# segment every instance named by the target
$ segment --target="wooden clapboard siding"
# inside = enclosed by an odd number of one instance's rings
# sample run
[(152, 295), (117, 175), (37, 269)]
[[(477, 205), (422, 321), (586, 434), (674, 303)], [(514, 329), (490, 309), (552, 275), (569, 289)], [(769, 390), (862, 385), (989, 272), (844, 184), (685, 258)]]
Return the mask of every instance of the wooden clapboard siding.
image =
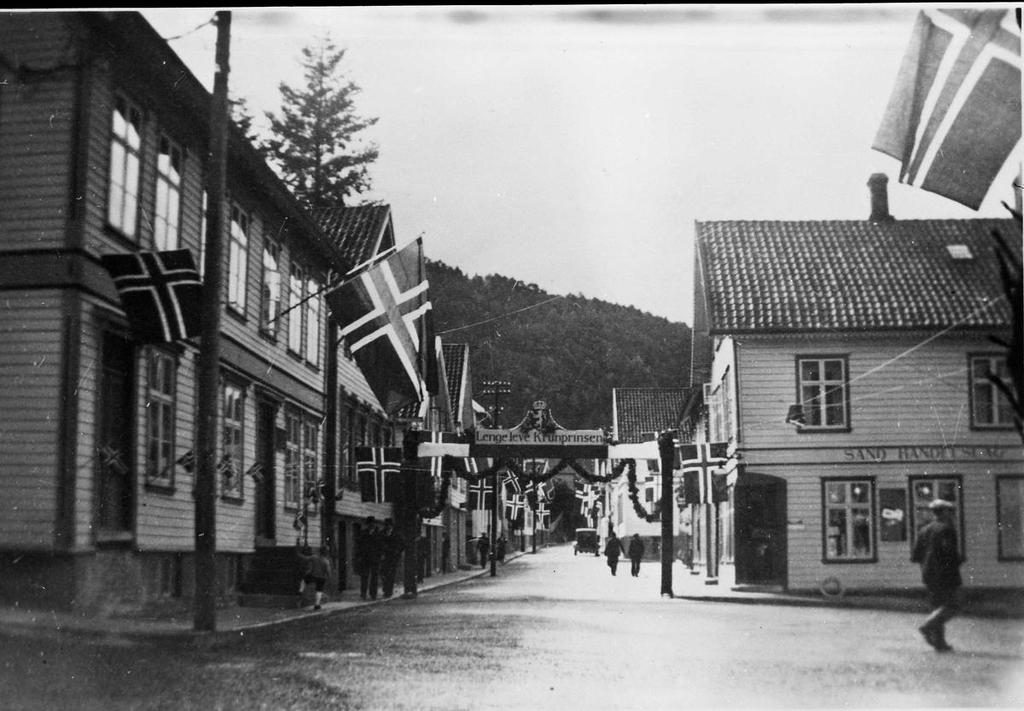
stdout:
[[(1013, 444), (1012, 432), (970, 430), (968, 379), (968, 352), (995, 352), (984, 333), (965, 338), (947, 337), (934, 341), (900, 358), (906, 352), (926, 339), (930, 334), (824, 339), (804, 342), (797, 340), (762, 341), (744, 337), (739, 348), (742, 443), (747, 447), (838, 447), (876, 444), (970, 442), (978, 444)], [(784, 421), (788, 406), (797, 401), (796, 355), (848, 355), (849, 364), (850, 433), (799, 433)]]
[(52, 544), (58, 504), (60, 414), (59, 389), (52, 385), (61, 381), (63, 373), (63, 322), (60, 309), (61, 297), (59, 292), (47, 290), (4, 294), (0, 302), (0, 379), (5, 384), (0, 390), (0, 499), (3, 503), (3, 514), (0, 518), (0, 546), (8, 548), (48, 549)]
[(382, 412), (376, 397), (370, 388), (361, 370), (352, 358), (347, 357), (341, 347), (338, 353), (338, 379), (339, 385), (347, 393), (370, 405), (376, 412)]

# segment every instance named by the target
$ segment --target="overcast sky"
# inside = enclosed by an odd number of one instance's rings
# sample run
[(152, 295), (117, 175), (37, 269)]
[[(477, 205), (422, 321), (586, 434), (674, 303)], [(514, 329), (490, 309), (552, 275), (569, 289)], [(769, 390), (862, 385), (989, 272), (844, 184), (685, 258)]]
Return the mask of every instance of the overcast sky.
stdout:
[[(898, 218), (1008, 216), (999, 201), (1013, 202), (1010, 169), (977, 212), (935, 195), (896, 183), (898, 163), (870, 148), (911, 33), (917, 5), (842, 5), (457, 6), (234, 9), (232, 18), (230, 91), (259, 116), (280, 106), (279, 83), (301, 86), (300, 50), (325, 34), (348, 53), (342, 67), (361, 89), (357, 112), (381, 119), (365, 136), (378, 144), (381, 156), (371, 169), (374, 189), (367, 197), (391, 204), (399, 245), (423, 235), (427, 255), (472, 274), (497, 273), (537, 285), (554, 294), (580, 293), (692, 324), (692, 243), (695, 221), (741, 219), (865, 219), (869, 213), (867, 178), (875, 171), (890, 175), (890, 211)], [(207, 88), (212, 88), (215, 27), (208, 25), (193, 32), (214, 10), (190, 9), (142, 10), (160, 34), (169, 42)]]

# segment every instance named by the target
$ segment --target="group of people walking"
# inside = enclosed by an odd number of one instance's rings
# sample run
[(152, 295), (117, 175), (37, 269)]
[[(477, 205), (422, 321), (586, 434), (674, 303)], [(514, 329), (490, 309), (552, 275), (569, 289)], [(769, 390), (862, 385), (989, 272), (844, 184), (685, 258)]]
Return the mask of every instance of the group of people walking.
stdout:
[(360, 599), (377, 599), (379, 589), (382, 596), (386, 598), (393, 596), (398, 566), (404, 550), (404, 545), (400, 535), (395, 531), (392, 519), (384, 519), (382, 530), (378, 528), (375, 517), (371, 516), (365, 519), (364, 524), (357, 535), (354, 560), (355, 570), (360, 579)]
[[(485, 568), (490, 558), (490, 541), (486, 532), (482, 532), (476, 540), (476, 547), (481, 569)], [(495, 558), (498, 562), (503, 563), (506, 555), (507, 544), (505, 539), (502, 535), (495, 543), (495, 549), (494, 554)]]
[(628, 548), (624, 547), (621, 541), (614, 532), (610, 532), (605, 544), (604, 553), (612, 575), (616, 575), (620, 555), (626, 555), (631, 561), (631, 575), (639, 578), (640, 565), (644, 554), (645, 548), (639, 534), (634, 534), (630, 540)]

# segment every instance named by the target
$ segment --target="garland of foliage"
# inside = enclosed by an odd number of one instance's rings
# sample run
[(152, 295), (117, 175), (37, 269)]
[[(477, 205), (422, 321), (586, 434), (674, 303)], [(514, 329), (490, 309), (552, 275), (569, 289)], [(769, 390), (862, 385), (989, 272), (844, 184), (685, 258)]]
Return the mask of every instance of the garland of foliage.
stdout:
[(652, 512), (648, 513), (639, 500), (639, 490), (636, 484), (635, 466), (630, 468), (627, 474), (628, 490), (629, 497), (632, 503), (637, 516), (649, 523), (660, 521), (662, 504), (661, 500), (655, 502)]

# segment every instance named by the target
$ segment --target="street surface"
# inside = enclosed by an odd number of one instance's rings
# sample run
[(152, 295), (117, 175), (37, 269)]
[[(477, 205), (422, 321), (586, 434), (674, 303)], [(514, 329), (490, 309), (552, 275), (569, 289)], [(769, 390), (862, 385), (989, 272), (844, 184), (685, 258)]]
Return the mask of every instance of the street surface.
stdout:
[(305, 619), (216, 644), (63, 637), (35, 638), (0, 630), (0, 709), (417, 709), (552, 709), (841, 708), (1024, 707), (1024, 621), (957, 618), (948, 627), (955, 652), (941, 656), (926, 646), (917, 631), (923, 614), (692, 601), (660, 598), (660, 564), (646, 562), (639, 578), (630, 577), (628, 560), (612, 578), (603, 558), (573, 555), (571, 545), (528, 553), (500, 567), (497, 574), (426, 592), (414, 600), (397, 599), (332, 615)]

